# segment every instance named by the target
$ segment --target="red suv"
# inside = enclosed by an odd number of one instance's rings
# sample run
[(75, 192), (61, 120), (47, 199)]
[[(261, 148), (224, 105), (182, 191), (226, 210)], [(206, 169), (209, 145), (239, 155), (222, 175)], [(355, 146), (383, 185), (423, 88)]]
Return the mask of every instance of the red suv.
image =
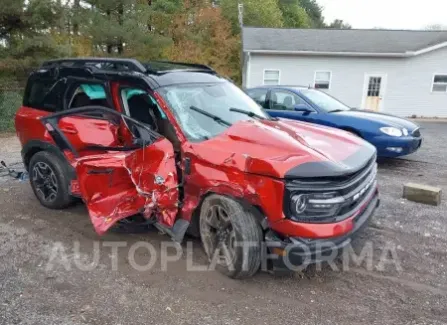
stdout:
[(146, 64), (130, 59), (85, 58), (48, 61), (30, 76), (22, 106), (16, 114), (16, 130), (23, 147), (22, 156), (30, 175), (30, 182), (37, 199), (46, 207), (54, 209), (66, 208), (78, 197), (85, 201), (96, 233), (102, 234), (123, 219), (142, 218), (180, 243), (187, 232), (200, 237), (210, 261), (217, 256), (217, 268), (232, 278), (251, 276), (260, 268), (262, 259), (267, 255), (269, 265), (277, 270), (325, 259), (329, 251), (337, 250), (350, 243), (352, 237), (370, 218), (379, 202), (376, 180), (376, 149), (361, 139), (344, 131), (288, 120), (271, 118), (249, 97), (237, 87), (208, 67), (203, 65), (167, 62), (153, 62)]

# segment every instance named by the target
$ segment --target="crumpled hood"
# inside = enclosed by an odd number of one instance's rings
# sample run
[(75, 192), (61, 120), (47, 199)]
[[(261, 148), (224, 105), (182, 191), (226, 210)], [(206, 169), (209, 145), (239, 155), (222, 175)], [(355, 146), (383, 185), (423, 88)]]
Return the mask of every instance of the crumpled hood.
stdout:
[(405, 128), (412, 132), (420, 126), (406, 119), (395, 116), (382, 113), (360, 110), (351, 110), (347, 111), (332, 113), (339, 116), (343, 116), (350, 117), (359, 118), (373, 122), (381, 123), (384, 126), (388, 126), (400, 128)]
[[(356, 136), (340, 130), (312, 124), (284, 119), (277, 121), (245, 121), (234, 124), (223, 133), (212, 139), (195, 145), (195, 150), (199, 156), (213, 164), (220, 165), (234, 166), (246, 172), (271, 176), (280, 178), (299, 177), (290, 173), (295, 167), (314, 162), (323, 162), (332, 168), (344, 173), (349, 173), (352, 168), (360, 168), (366, 164), (376, 152), (374, 147)], [(324, 168), (318, 171), (310, 171), (306, 170), (303, 177), (330, 176), (324, 173)], [(354, 166), (346, 165), (346, 160), (353, 156), (358, 156), (358, 152), (362, 153)]]

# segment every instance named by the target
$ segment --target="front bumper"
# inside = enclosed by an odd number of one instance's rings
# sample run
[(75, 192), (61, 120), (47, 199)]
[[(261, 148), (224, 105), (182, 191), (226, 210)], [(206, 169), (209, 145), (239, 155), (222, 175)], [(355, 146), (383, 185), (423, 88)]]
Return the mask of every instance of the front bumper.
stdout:
[(384, 137), (376, 138), (373, 144), (376, 146), (378, 153), (378, 157), (397, 157), (401, 156), (408, 155), (417, 151), (421, 147), (422, 143), (422, 137), (412, 137), (412, 136), (397, 138), (393, 138), (388, 136)]
[(338, 255), (341, 249), (350, 244), (352, 240), (362, 229), (366, 227), (373, 214), (380, 203), (380, 201), (377, 189), (366, 206), (352, 219), (353, 226), (350, 232), (340, 236), (321, 239), (289, 238), (285, 238), (272, 230), (268, 231), (265, 238), (269, 261), (272, 265), (273, 270), (292, 270), (301, 269), (307, 265), (325, 261), (329, 261), (335, 259)]

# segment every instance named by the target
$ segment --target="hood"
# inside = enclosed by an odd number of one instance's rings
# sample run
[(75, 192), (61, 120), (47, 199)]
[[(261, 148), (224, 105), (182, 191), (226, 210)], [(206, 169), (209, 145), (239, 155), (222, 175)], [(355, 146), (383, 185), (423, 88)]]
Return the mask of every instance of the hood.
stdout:
[(235, 124), (229, 128), (225, 132), (214, 138), (194, 145), (194, 149), (199, 157), (215, 165), (232, 166), (249, 173), (260, 174), (280, 178), (309, 177), (336, 176), (352, 173), (365, 166), (375, 154), (375, 148), (371, 145), (356, 136), (344, 131), (302, 122), (282, 119), (278, 121), (243, 121)]
[(348, 110), (350, 111), (345, 111), (333, 113), (330, 114), (336, 114), (337, 116), (341, 116), (352, 117), (366, 120), (382, 124), (383, 126), (387, 126), (401, 128), (406, 128), (411, 132), (418, 128), (418, 125), (406, 119), (387, 114), (368, 111), (362, 110)]

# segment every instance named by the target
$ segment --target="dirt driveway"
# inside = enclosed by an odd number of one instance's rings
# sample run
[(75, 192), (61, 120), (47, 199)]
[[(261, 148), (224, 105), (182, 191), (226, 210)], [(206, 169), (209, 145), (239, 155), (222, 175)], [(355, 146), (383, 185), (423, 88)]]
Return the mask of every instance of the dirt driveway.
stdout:
[[(130, 252), (133, 243), (147, 242), (158, 249), (168, 239), (155, 231), (145, 234), (129, 234), (111, 233), (99, 238), (92, 229), (85, 209), (81, 204), (63, 212), (51, 211), (40, 206), (34, 197), (28, 183), (0, 179), (0, 324), (93, 324), (97, 325), (114, 324), (320, 324), (447, 324), (447, 198), (439, 208), (409, 202), (401, 199), (402, 183), (411, 181), (440, 186), (447, 191), (447, 124), (423, 123), (425, 142), (421, 151), (405, 160), (384, 161), (380, 163), (379, 179), (381, 188), (382, 204), (370, 226), (354, 244), (358, 253), (365, 247), (372, 247), (373, 265), (353, 263), (348, 264), (350, 270), (334, 271), (327, 265), (320, 271), (310, 270), (285, 278), (277, 278), (263, 272), (248, 280), (232, 281), (216, 272), (186, 272), (188, 257), (186, 253), (176, 262), (169, 263), (167, 269), (158, 261), (149, 271), (139, 271), (130, 266), (136, 262), (143, 266), (150, 258), (148, 251), (143, 248)], [(15, 138), (3, 137), (0, 141), (0, 158), (11, 163), (18, 162), (20, 148)], [(194, 265), (207, 265), (198, 241), (192, 241)], [(115, 261), (112, 248), (103, 246), (117, 241), (121, 244)], [(383, 254), (395, 257), (394, 262), (383, 264)], [(100, 263), (89, 269), (88, 263), (96, 259), (95, 253)]]

